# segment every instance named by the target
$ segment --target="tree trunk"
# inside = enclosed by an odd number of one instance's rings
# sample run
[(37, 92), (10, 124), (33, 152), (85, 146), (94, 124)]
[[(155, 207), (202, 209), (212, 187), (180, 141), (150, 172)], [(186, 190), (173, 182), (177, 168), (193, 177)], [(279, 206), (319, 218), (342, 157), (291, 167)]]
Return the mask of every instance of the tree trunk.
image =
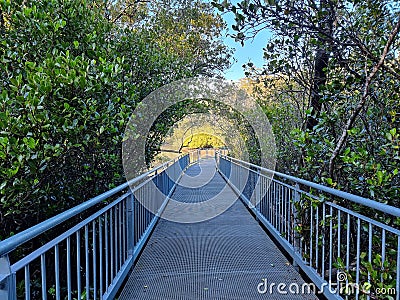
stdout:
[(4, 35), (5, 31), (5, 24), (3, 12), (0, 6), (0, 34), (3, 35)]
[(312, 83), (311, 95), (310, 100), (310, 108), (312, 108), (312, 113), (307, 117), (306, 124), (306, 128), (312, 131), (314, 127), (318, 124), (318, 118), (320, 115), (322, 107), (322, 96), (320, 91), (322, 86), (326, 84), (327, 79), (326, 74), (326, 69), (328, 65), (329, 53), (323, 48), (318, 49), (315, 57), (314, 66), (314, 73)]
[(332, 0), (322, 0), (320, 4), (320, 12), (327, 12), (325, 17), (321, 18), (318, 25), (320, 32), (318, 39), (318, 49), (317, 47), (314, 63), (314, 72), (311, 86), (310, 101), (310, 108), (313, 110), (306, 120), (306, 129), (312, 131), (314, 127), (318, 124), (318, 119), (322, 109), (322, 101), (321, 87), (326, 84), (327, 78), (327, 68), (331, 51), (332, 42), (327, 37), (333, 36), (333, 29), (336, 18), (336, 1)]

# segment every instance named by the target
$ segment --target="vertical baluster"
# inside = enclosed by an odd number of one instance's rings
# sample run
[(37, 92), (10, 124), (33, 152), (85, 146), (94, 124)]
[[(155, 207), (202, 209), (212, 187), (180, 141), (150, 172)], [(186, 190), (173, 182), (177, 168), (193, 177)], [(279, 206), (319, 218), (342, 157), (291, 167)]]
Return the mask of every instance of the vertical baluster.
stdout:
[(282, 185), (280, 183), (276, 183), (278, 184), (278, 202), (277, 200), (278, 207), (278, 211), (277, 228), (280, 233), (281, 233), (281, 228), (282, 210)]
[(315, 267), (317, 271), (319, 267), (319, 221), (319, 207), (317, 207), (316, 210), (316, 219), (315, 223), (316, 229), (315, 242), (315, 258), (316, 262)]
[(270, 190), (269, 180), (266, 176), (265, 179), (265, 185), (264, 190), (265, 188), (264, 203), (264, 208), (263, 215), (268, 221), (268, 213), (269, 211), (268, 206), (268, 202)]
[(280, 184), (280, 197), (279, 204), (280, 208), (279, 223), (279, 231), (281, 235), (284, 233), (284, 212), (285, 194), (285, 188), (284, 186)]
[(89, 240), (88, 225), (85, 225), (84, 240), (85, 238), (85, 274), (86, 292), (86, 300), (89, 300), (90, 298), (90, 280), (89, 271), (90, 273), (89, 264), (90, 259), (89, 256)]
[[(153, 191), (150, 189), (150, 185), (148, 182), (146, 185), (146, 195), (148, 195), (149, 199), (147, 202), (148, 203), (150, 202), (150, 199), (154, 199)], [(145, 224), (145, 228), (146, 230), (148, 226), (150, 221), (150, 215), (148, 210), (144, 207), (145, 218), (146, 222)], [(175, 178), (174, 181), (175, 183)], [(175, 168), (174, 169), (175, 171)]]
[[(147, 226), (146, 225), (146, 211), (144, 205), (141, 206), (142, 216), (141, 218), (142, 222), (142, 227), (141, 236), (142, 238), (145, 231)], [(144, 186), (141, 191), (142, 193), (142, 199), (146, 199), (146, 201), (148, 201), (150, 194), (149, 196), (146, 192), (147, 185)], [(173, 181), (172, 184), (173, 186)]]
[(143, 223), (142, 210), (143, 208), (140, 201), (141, 199), (143, 201), (142, 189), (141, 188), (138, 190), (139, 198), (140, 200), (138, 202), (138, 220), (137, 218), (138, 226), (138, 241), (140, 240), (142, 233)]
[(98, 219), (98, 223), (99, 239), (99, 277), (100, 275), (99, 282), (100, 286), (99, 287), (99, 298), (102, 299), (103, 293), (103, 283), (104, 279), (103, 274), (103, 240), (102, 223), (102, 219), (101, 215)]
[[(385, 267), (384, 268), (384, 263), (386, 259), (386, 230), (384, 229), (382, 229), (381, 250), (381, 261), (382, 259), (381, 266), (381, 270), (383, 271)], [(381, 274), (381, 280), (383, 283), (383, 274)]]
[(47, 276), (46, 275), (46, 268), (45, 253), (41, 254), (41, 276), (42, 300), (46, 300), (47, 298), (47, 289), (46, 280)]
[(97, 292), (97, 248), (96, 229), (96, 222), (94, 219), (92, 222), (92, 240), (93, 238), (92, 245), (93, 243), (92, 247), (93, 255), (92, 253), (93, 268), (92, 266), (93, 272), (93, 299), (96, 300)]
[(299, 192), (295, 189), (297, 188), (293, 186), (289, 189), (290, 191), (290, 195), (288, 199), (288, 208), (289, 232), (289, 238), (288, 240), (290, 244), (293, 244), (293, 239), (294, 235), (293, 235), (295, 224), (294, 219), (295, 213), (296, 215), (295, 209), (296, 211), (295, 205), (296, 193)]
[(397, 259), (396, 276), (396, 300), (399, 300), (400, 292), (399, 293), (400, 289), (400, 236), (397, 236), (397, 244), (398, 242), (397, 249)]
[(324, 279), (325, 277), (325, 241), (326, 217), (326, 206), (324, 202), (322, 205), (322, 219), (323, 223), (322, 228), (322, 240), (321, 261), (321, 270), (322, 268), (321, 274)]
[(30, 300), (30, 273), (29, 264), (24, 267), (25, 279), (25, 300)]
[(271, 222), (271, 205), (272, 185), (272, 181), (269, 182), (269, 187), (267, 192), (267, 205), (265, 213), (265, 216), (268, 221)]
[(115, 267), (114, 278), (118, 272), (118, 264), (119, 266), (118, 257), (118, 235), (118, 206), (115, 206), (114, 209), (114, 250), (115, 248), (114, 257)]
[(277, 229), (280, 234), (281, 232), (281, 228), (282, 210), (282, 204), (281, 206), (282, 200), (282, 187), (280, 183), (276, 183), (278, 184), (278, 193), (277, 206), (278, 204), (277, 211)]
[(332, 282), (332, 274), (333, 264), (332, 266), (333, 260), (333, 210), (331, 205), (330, 207), (330, 212), (329, 210), (330, 215), (329, 230), (330, 235), (329, 240), (329, 278), (329, 282)]
[[(358, 286), (360, 282), (360, 247), (361, 229), (361, 222), (360, 218), (357, 218), (357, 245), (356, 264), (356, 285)], [(360, 290), (356, 289), (356, 299), (359, 299), (359, 291)]]
[[(297, 227), (299, 223), (298, 216), (298, 212), (296, 206), (296, 204), (298, 204), (300, 200), (299, 186), (296, 182), (295, 189), (295, 191), (293, 197), (293, 224), (294, 222), (293, 231), (293, 245), (296, 253), (301, 255), (302, 250), (301, 248), (302, 246), (300, 242), (301, 238), (299, 233)], [(298, 264), (295, 264), (295, 267), (298, 268)]]
[(118, 216), (119, 222), (118, 220), (119, 227), (118, 225), (119, 235), (119, 270), (121, 269), (123, 260), (122, 258), (123, 252), (123, 248), (122, 244), (124, 239), (122, 232), (122, 226), (123, 222), (122, 217), (122, 207), (123, 201), (121, 201), (118, 205)]
[(128, 198), (127, 207), (126, 206), (127, 214), (126, 227), (127, 227), (126, 231), (127, 235), (127, 257), (134, 254), (133, 253), (135, 242), (135, 230), (134, 221), (135, 223), (134, 216), (134, 203), (135, 201), (133, 191)]
[(295, 219), (296, 213), (295, 209), (296, 193), (295, 187), (292, 187), (291, 189), (292, 191), (290, 201), (289, 211), (290, 225), (288, 240), (291, 245), (295, 246)]
[(277, 225), (278, 223), (278, 216), (279, 212), (278, 208), (279, 190), (277, 187), (278, 184), (275, 181), (274, 183), (274, 216), (275, 214), (274, 222), (274, 226), (277, 230), (278, 226)]
[(133, 212), (134, 216), (133, 220), (134, 222), (133, 226), (134, 234), (134, 245), (136, 245), (138, 240), (138, 215), (139, 217), (138, 211), (138, 207), (137, 196), (136, 196), (138, 192), (136, 190), (136, 194), (134, 195)]
[(54, 248), (55, 269), (55, 284), (56, 296), (56, 300), (60, 300), (60, 276), (59, 269), (60, 271), (59, 262), (59, 246), (57, 243)]
[(293, 196), (293, 192), (292, 188), (289, 188), (288, 191), (289, 192), (287, 200), (287, 227), (286, 231), (287, 237), (287, 239), (290, 243), (290, 229), (292, 225), (291, 224), (291, 215), (293, 203), (291, 203), (291, 200)]
[(109, 222), (109, 215), (107, 211), (105, 214), (104, 224), (104, 228), (105, 234), (104, 232), (105, 240), (105, 245), (104, 249), (105, 255), (105, 293), (108, 289), (109, 285), (109, 275), (110, 271), (109, 256), (109, 228), (108, 230)]
[(80, 263), (81, 257), (81, 248), (80, 244), (81, 238), (79, 229), (76, 233), (76, 238), (77, 256), (77, 285), (78, 299), (81, 299), (82, 291), (81, 286), (82, 288), (81, 281), (81, 261)]
[(261, 173), (261, 171), (259, 171), (259, 180), (258, 178), (259, 186), (259, 197), (258, 201), (259, 205), (259, 212), (262, 216), (263, 206), (264, 184), (264, 179)]
[(337, 240), (338, 242), (337, 249), (339, 259), (341, 256), (341, 212), (338, 208), (337, 213), (338, 215), (337, 224), (338, 239)]
[(269, 220), (273, 227), (274, 225), (274, 218), (275, 220), (274, 210), (275, 206), (274, 201), (275, 200), (274, 193), (275, 195), (274, 188), (274, 181), (272, 181), (271, 184), (270, 202), (269, 209)]
[(286, 216), (285, 218), (286, 212), (285, 214), (286, 191), (286, 187), (282, 185), (281, 184), (281, 189), (280, 212), (280, 232), (282, 236), (285, 232), (285, 224)]
[[(350, 265), (349, 267), (350, 261), (350, 223), (350, 214), (347, 213), (347, 221), (346, 238), (346, 270), (349, 271)], [(348, 279), (346, 279), (346, 286), (348, 283)]]
[(268, 202), (270, 186), (269, 185), (269, 180), (266, 175), (264, 178), (264, 193), (263, 210), (262, 214), (268, 221)]
[(285, 233), (286, 219), (286, 187), (282, 185), (282, 199), (281, 204), (282, 208), (281, 211), (281, 234), (283, 234)]
[(290, 217), (289, 210), (291, 194), (291, 190), (292, 189), (288, 188), (286, 190), (285, 207), (285, 238), (288, 239), (289, 231), (289, 227)]
[[(338, 215), (337, 228), (338, 236), (337, 240), (338, 242), (337, 246), (338, 258), (341, 258), (341, 212), (338, 208)], [(337, 287), (337, 294), (339, 294), (340, 290), (340, 285), (339, 287), (340, 282), (339, 281), (338, 276), (336, 276)], [(338, 271), (339, 273), (339, 270)]]
[(262, 215), (267, 219), (267, 215), (268, 197), (269, 188), (268, 183), (268, 179), (265, 175), (263, 178), (264, 185), (263, 190), (263, 211)]
[[(372, 223), (369, 222), (368, 235), (369, 235), (368, 240), (368, 260), (370, 264), (372, 261), (372, 236), (373, 232)], [(371, 275), (369, 271), (368, 273), (368, 283), (372, 282), (371, 281)], [(370, 298), (369, 294), (368, 296), (367, 294), (367, 300), (371, 299)]]
[(267, 179), (265, 175), (263, 174), (261, 178), (262, 178), (262, 185), (261, 196), (261, 200), (262, 206), (261, 215), (265, 217), (266, 208), (267, 194), (267, 189), (268, 191), (267, 184)]
[(109, 231), (110, 235), (109, 242), (110, 260), (110, 284), (112, 283), (114, 276), (114, 247), (113, 240), (114, 242), (113, 229), (113, 221), (114, 223), (113, 216), (113, 208), (111, 208), (109, 212)]
[(286, 232), (286, 227), (287, 223), (286, 221), (287, 209), (287, 203), (286, 205), (287, 199), (287, 195), (288, 193), (287, 188), (286, 186), (282, 186), (283, 190), (282, 201), (282, 234), (285, 234)]
[[(313, 266), (313, 244), (314, 222), (314, 209), (312, 204), (311, 202), (310, 209), (310, 230), (309, 247), (309, 264), (312, 268)], [(316, 246), (317, 248), (317, 245)]]
[(137, 226), (137, 244), (139, 241), (141, 236), (142, 226), (142, 219), (141, 215), (142, 211), (141, 203), (139, 199), (142, 199), (141, 190), (142, 189), (139, 189), (137, 190), (138, 198), (136, 198), (137, 212), (137, 217), (135, 218)]
[(71, 300), (72, 297), (71, 296), (72, 292), (71, 291), (71, 254), (71, 238), (69, 237), (67, 237), (67, 286), (68, 300)]
[(115, 256), (114, 258), (115, 262), (115, 275), (118, 273), (119, 269), (119, 254), (120, 250), (119, 245), (119, 215), (118, 210), (119, 208), (117, 204), (114, 209), (114, 221), (115, 219), (114, 226), (114, 238)]
[(127, 202), (130, 196), (127, 196), (123, 201), (123, 221), (122, 225), (123, 233), (122, 231), (123, 241), (123, 257), (124, 263), (127, 259), (127, 235), (126, 231), (127, 221)]
[(271, 181), (269, 185), (268, 195), (268, 199), (267, 204), (268, 202), (267, 211), (267, 220), (272, 223), (271, 214), (272, 208), (271, 201), (272, 197), (273, 183), (271, 178)]

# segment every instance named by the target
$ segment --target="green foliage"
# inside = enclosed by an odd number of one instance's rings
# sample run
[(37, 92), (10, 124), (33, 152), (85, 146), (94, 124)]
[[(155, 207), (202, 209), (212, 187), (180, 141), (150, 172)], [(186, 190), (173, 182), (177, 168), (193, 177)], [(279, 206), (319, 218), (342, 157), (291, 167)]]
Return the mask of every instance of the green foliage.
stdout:
[[(191, 57), (183, 57), (173, 51), (173, 47), (184, 47), (179, 41), (171, 41), (171, 48), (162, 47), (159, 40), (170, 37), (138, 24), (153, 17), (141, 9), (141, 16), (113, 22), (110, 10), (98, 1), (80, 0), (7, 1), (0, 0), (0, 107), (0, 212), (0, 240), (100, 193), (124, 180), (120, 151), (123, 133), (129, 117), (138, 102), (155, 89), (174, 80), (199, 74), (187, 64)], [(199, 37), (205, 40), (215, 38), (216, 30), (206, 37)], [(214, 45), (210, 43), (204, 48), (213, 51)], [(199, 59), (206, 61), (210, 58), (200, 54)], [(118, 6), (114, 6), (113, 14), (118, 15)], [(220, 49), (222, 57), (226, 50)], [(129, 21), (131, 26), (123, 26)], [(194, 49), (188, 48), (188, 54)], [(160, 31), (163, 23), (159, 23)]]
[(176, 0), (172, 1), (158, 0), (149, 5), (149, 9), (154, 15), (143, 25), (148, 27), (159, 36), (157, 42), (161, 48), (167, 49), (170, 53), (175, 53), (181, 60), (185, 62), (185, 67), (198, 74), (212, 76), (216, 74), (220, 76), (219, 72), (230, 66), (230, 60), (233, 52), (225, 47), (221, 38), (226, 25), (221, 16), (215, 15), (214, 10), (211, 4), (201, 0), (186, 1)]
[[(71, 1), (61, 7), (65, 14), (60, 14), (60, 4), (56, 1), (42, 1), (29, 3), (2, 2), (2, 11), (9, 11), (9, 25), (2, 39), (0, 53), (3, 63), (1, 68), (3, 89), (0, 95), (2, 109), (1, 118), (1, 191), (2, 223), (6, 225), (0, 235), (2, 239), (7, 236), (11, 230), (18, 231), (38, 222), (42, 218), (63, 210), (107, 188), (107, 182), (115, 181), (112, 175), (104, 171), (109, 168), (116, 172), (117, 164), (115, 146), (118, 142), (123, 123), (129, 113), (129, 107), (117, 105), (121, 98), (106, 93), (111, 82), (122, 73), (118, 65), (122, 58), (107, 58), (112, 49), (105, 42), (110, 28), (109, 24), (96, 17), (96, 11), (90, 9), (80, 1)], [(102, 160), (110, 161), (105, 164)]]
[(287, 92), (288, 89), (294, 89), (296, 85), (292, 84), (288, 85), (285, 80), (274, 76), (254, 76), (240, 80), (240, 87), (247, 91), (250, 96), (256, 100), (263, 110), (271, 124), (275, 139), (277, 150), (278, 161), (277, 162), (276, 169), (285, 172), (292, 172), (296, 170), (299, 154), (293, 146), (293, 135), (292, 131), (301, 126), (303, 112), (297, 108), (302, 107), (300, 92)]
[[(361, 267), (359, 280), (360, 284), (352, 289), (350, 285), (347, 290), (342, 288), (341, 292), (343, 296), (357, 290), (360, 290), (360, 299), (367, 299), (367, 297), (375, 299), (394, 299), (396, 284), (396, 256), (395, 258), (396, 251), (393, 249), (389, 249), (388, 254), (389, 258), (382, 262), (382, 256), (379, 254), (375, 254), (370, 260), (366, 252), (362, 252), (360, 255), (360, 263)], [(354, 284), (355, 280), (355, 271), (346, 271), (346, 263), (339, 257), (335, 265), (336, 268), (347, 275), (347, 280), (350, 284)]]
[(213, 100), (205, 99), (200, 100), (196, 99), (189, 99), (187, 100), (181, 101), (171, 106), (160, 115), (153, 124), (146, 141), (146, 163), (149, 165), (160, 148), (173, 125), (182, 120), (185, 116), (203, 113), (207, 113), (213, 115), (218, 115), (225, 118), (237, 128), (241, 138), (244, 142), (244, 146), (249, 153), (249, 160), (254, 163), (259, 163), (261, 155), (260, 154), (260, 148), (254, 130), (244, 116), (227, 105), (221, 102)]
[[(278, 143), (278, 168), (316, 182), (327, 183), (338, 188), (396, 206), (398, 202), (400, 179), (398, 175), (399, 153), (399, 82), (398, 41), (390, 46), (382, 71), (377, 73), (368, 92), (369, 97), (351, 127), (346, 132), (345, 146), (339, 152), (339, 156), (332, 165), (330, 160), (348, 121), (363, 97), (366, 79), (379, 59), (397, 18), (399, 8), (390, 1), (357, 1), (349, 0), (342, 2), (327, 0), (315, 4), (290, 0), (270, 2), (242, 1), (237, 5), (224, 1), (214, 1), (214, 5), (221, 10), (235, 14), (236, 39), (243, 41), (253, 37), (261, 26), (269, 28), (274, 34), (264, 50), (265, 65), (262, 70), (256, 70), (250, 62), (247, 67), (247, 74), (260, 85), (264, 84), (269, 92), (258, 93), (272, 124)], [(320, 75), (323, 79), (315, 77), (318, 63), (325, 65)], [(275, 94), (276, 84), (271, 86), (271, 80), (280, 84)], [(315, 126), (309, 127), (311, 119), (315, 119)], [(283, 122), (287, 114), (291, 122)], [(312, 103), (317, 98), (320, 106)]]
[(219, 148), (224, 146), (224, 144), (221, 140), (221, 139), (213, 135), (212, 135), (205, 133), (199, 133), (190, 136), (185, 139), (183, 143), (183, 147), (187, 147), (191, 149), (202, 148)]

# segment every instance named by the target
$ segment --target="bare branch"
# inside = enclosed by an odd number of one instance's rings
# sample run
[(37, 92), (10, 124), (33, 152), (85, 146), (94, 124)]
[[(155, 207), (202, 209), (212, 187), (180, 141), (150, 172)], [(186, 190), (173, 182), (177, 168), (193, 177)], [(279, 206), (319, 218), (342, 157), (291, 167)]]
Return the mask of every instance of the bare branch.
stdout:
[(5, 30), (5, 24), (3, 12), (0, 6), (0, 32), (3, 34)]
[(352, 114), (347, 122), (345, 127), (342, 132), (341, 136), (333, 152), (329, 162), (329, 173), (331, 178), (333, 178), (333, 174), (335, 162), (336, 159), (339, 154), (344, 146), (348, 136), (348, 132), (352, 127), (360, 112), (363, 108), (370, 94), (370, 86), (374, 78), (380, 69), (383, 67), (385, 60), (390, 48), (399, 32), (400, 28), (400, 18), (392, 31), (384, 48), (379, 60), (375, 65), (369, 75), (367, 76), (364, 87), (363, 94), (360, 100)]
[(147, 3), (150, 1), (148, 0), (138, 0), (124, 7), (124, 9), (110, 22), (115, 23), (122, 17), (127, 14), (128, 9), (141, 3)]

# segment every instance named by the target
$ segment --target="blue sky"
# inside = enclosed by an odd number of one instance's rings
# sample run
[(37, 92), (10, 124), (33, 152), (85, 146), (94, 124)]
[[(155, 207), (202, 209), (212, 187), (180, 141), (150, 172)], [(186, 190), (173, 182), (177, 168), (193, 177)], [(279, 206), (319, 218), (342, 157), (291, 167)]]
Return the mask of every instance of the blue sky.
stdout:
[[(229, 37), (226, 37), (224, 43), (230, 47), (235, 49), (234, 57), (236, 58), (237, 62), (232, 65), (230, 69), (225, 72), (225, 78), (229, 80), (236, 80), (245, 77), (244, 72), (242, 65), (250, 61), (254, 63), (255, 66), (261, 68), (263, 64), (263, 49), (266, 45), (268, 40), (271, 36), (271, 33), (265, 30), (257, 35), (253, 40), (246, 40), (244, 46), (241, 46), (240, 42), (235, 42), (233, 38)], [(234, 15), (231, 13), (226, 13), (222, 15), (223, 19), (227, 22), (229, 29), (230, 27), (229, 33), (233, 33), (232, 26), (234, 23)]]

